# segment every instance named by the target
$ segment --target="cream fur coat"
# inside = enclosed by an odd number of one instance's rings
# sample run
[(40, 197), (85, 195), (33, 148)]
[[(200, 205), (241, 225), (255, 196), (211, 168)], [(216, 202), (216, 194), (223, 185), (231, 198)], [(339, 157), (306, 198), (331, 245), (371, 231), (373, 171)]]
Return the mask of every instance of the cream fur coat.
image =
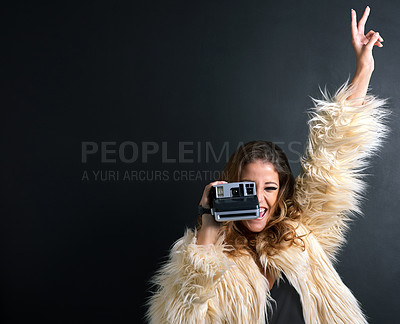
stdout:
[[(297, 232), (304, 235), (305, 251), (294, 246), (271, 257), (259, 250), (261, 264), (275, 270), (279, 277), (282, 271), (300, 296), (304, 319), (307, 324), (338, 323), (368, 323), (357, 300), (343, 282), (333, 266), (336, 254), (345, 241), (345, 234), (355, 212), (360, 212), (360, 198), (365, 187), (361, 173), (367, 165), (367, 158), (378, 149), (388, 131), (384, 123), (387, 112), (383, 107), (386, 102), (368, 93), (362, 106), (351, 106), (346, 100), (352, 92), (347, 80), (332, 97), (324, 90), (322, 100), (313, 99), (314, 107), (310, 112), (311, 118), (309, 122), (310, 133), (306, 153), (302, 160), (303, 173), (297, 178), (295, 197), (302, 207), (303, 213)], [(271, 312), (273, 300), (269, 292), (270, 286), (251, 256), (231, 257), (225, 253), (229, 248), (221, 238), (213, 246), (196, 245), (196, 232), (188, 229), (183, 237), (173, 245), (168, 261), (158, 270), (152, 281), (156, 288), (148, 303), (147, 319), (154, 324), (169, 323), (266, 323), (266, 312)]]

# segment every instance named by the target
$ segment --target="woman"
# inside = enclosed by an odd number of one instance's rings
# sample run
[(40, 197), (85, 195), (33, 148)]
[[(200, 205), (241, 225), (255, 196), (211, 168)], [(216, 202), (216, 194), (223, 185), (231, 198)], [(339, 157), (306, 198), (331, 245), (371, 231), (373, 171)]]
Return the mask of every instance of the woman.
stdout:
[(368, 6), (358, 24), (355, 11), (351, 11), (352, 43), (356, 58), (356, 72), (350, 84), (346, 82), (331, 99), (325, 92), (323, 100), (314, 100), (315, 107), (311, 114), (309, 143), (305, 156), (302, 160), (303, 173), (294, 181), (286, 156), (280, 148), (268, 142), (256, 141), (248, 143), (235, 152), (225, 167), (223, 180), (208, 184), (205, 188), (200, 203), (203, 208), (209, 207), (209, 193), (211, 186), (220, 183), (246, 180), (255, 182), (260, 209), (260, 218), (253, 220), (217, 223), (207, 211), (201, 215), (201, 226), (193, 231), (187, 230), (184, 236), (174, 244), (169, 259), (152, 279), (158, 289), (150, 299), (147, 317), (151, 323), (295, 323), (367, 323), (366, 319), (356, 299), (342, 281), (333, 266), (336, 254), (345, 240), (344, 235), (352, 212), (359, 212), (359, 199), (364, 186), (359, 173), (366, 165), (366, 158), (379, 147), (387, 131), (383, 122), (386, 112), (381, 108), (386, 102), (366, 93), (374, 66), (372, 51), (374, 45), (382, 47), (383, 38), (372, 30), (364, 36), (364, 27), (370, 11)]

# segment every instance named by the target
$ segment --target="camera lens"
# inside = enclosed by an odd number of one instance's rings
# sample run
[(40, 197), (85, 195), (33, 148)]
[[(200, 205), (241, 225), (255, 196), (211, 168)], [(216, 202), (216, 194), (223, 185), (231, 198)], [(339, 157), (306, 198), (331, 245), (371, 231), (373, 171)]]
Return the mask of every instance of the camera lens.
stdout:
[(253, 188), (247, 188), (247, 194), (252, 195), (253, 195)]
[(239, 195), (239, 188), (232, 188), (231, 190), (233, 198), (234, 197), (240, 196)]

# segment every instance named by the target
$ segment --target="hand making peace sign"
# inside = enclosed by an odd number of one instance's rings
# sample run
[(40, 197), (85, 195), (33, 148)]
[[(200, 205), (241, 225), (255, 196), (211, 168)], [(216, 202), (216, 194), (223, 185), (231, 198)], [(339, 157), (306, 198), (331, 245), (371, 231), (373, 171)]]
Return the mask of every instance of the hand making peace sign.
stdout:
[(362, 68), (374, 69), (374, 61), (372, 53), (372, 50), (375, 45), (379, 47), (383, 47), (383, 39), (378, 32), (371, 30), (364, 36), (364, 28), (370, 12), (370, 8), (368, 5), (365, 10), (363, 15), (357, 25), (357, 19), (355, 10), (351, 9), (351, 24), (352, 44), (355, 54), (356, 58), (357, 68), (361, 69)]

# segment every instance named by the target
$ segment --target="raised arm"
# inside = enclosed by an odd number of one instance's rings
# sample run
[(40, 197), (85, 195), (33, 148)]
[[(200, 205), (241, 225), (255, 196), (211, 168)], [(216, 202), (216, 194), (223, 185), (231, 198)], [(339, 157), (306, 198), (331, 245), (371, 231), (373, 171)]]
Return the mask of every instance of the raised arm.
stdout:
[(297, 178), (296, 191), (296, 198), (303, 210), (302, 222), (314, 233), (329, 257), (333, 260), (340, 247), (345, 241), (345, 234), (355, 212), (360, 212), (360, 199), (366, 184), (362, 179), (362, 171), (367, 167), (367, 159), (382, 145), (382, 140), (388, 132), (384, 122), (387, 113), (383, 108), (385, 101), (367, 93), (369, 82), (374, 66), (372, 51), (374, 45), (381, 47), (383, 39), (376, 33), (371, 31), (364, 36), (364, 28), (369, 12), (368, 6), (357, 26), (356, 19), (356, 13), (352, 10), (351, 17), (352, 42), (356, 57), (357, 67), (351, 83), (345, 82), (333, 96), (328, 95), (325, 90), (322, 100), (313, 99), (315, 106), (312, 110), (309, 125), (310, 132), (307, 150), (302, 162), (302, 174)]

